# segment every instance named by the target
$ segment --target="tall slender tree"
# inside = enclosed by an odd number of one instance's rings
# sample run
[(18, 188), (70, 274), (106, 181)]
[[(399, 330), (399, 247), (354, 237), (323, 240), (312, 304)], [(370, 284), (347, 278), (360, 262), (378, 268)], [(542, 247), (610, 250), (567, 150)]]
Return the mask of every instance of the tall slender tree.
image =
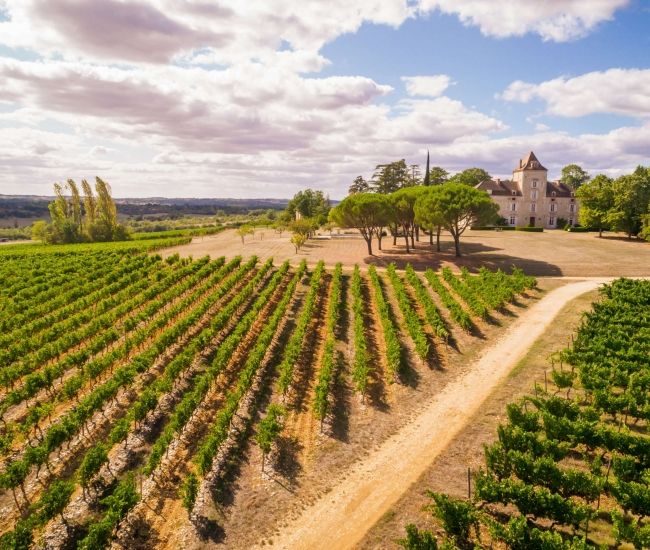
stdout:
[(430, 178), (430, 157), (429, 150), (427, 150), (427, 156), (426, 167), (423, 185), (428, 187), (431, 183)]
[(68, 203), (63, 193), (63, 189), (60, 183), (55, 183), (53, 187), (56, 197), (54, 201), (47, 206), (49, 208), (53, 226), (56, 231), (63, 232), (65, 223), (66, 223), (69, 217), (69, 210)]
[(82, 187), (84, 194), (84, 198), (83, 202), (84, 206), (85, 222), (85, 230), (88, 235), (90, 235), (92, 227), (95, 223), (97, 215), (97, 204), (91, 187), (87, 180), (83, 178), (82, 183)]
[(70, 211), (72, 222), (78, 234), (81, 234), (82, 230), (82, 213), (80, 193), (77, 185), (73, 179), (68, 179), (66, 185), (71, 194), (70, 205)]
[(115, 204), (111, 196), (111, 189), (109, 184), (105, 182), (100, 178), (96, 176), (96, 183), (95, 187), (97, 194), (97, 209), (99, 230), (95, 240), (100, 240), (109, 241), (113, 239), (114, 232), (117, 227), (117, 212)]

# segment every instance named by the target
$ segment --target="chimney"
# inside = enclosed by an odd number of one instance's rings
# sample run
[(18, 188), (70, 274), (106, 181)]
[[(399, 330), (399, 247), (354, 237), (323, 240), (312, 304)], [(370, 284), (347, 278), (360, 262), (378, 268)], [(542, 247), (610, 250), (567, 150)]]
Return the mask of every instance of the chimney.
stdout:
[(499, 185), (500, 185), (501, 181), (500, 178), (496, 178), (496, 184)]
[(523, 164), (523, 160), (521, 159), (520, 158), (519, 164), (519, 168), (522, 168)]

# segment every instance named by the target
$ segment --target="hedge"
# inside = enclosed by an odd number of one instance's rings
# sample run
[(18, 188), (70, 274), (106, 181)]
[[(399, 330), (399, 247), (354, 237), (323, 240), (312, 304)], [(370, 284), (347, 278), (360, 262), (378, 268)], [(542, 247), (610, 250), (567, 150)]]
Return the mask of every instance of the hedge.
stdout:
[(472, 230), (494, 230), (492, 231), (501, 230), (507, 231), (511, 230), (515, 230), (515, 226), (474, 226), (469, 228)]
[(535, 232), (542, 232), (545, 230), (541, 227), (533, 227), (523, 226), (521, 227), (516, 227), (515, 229), (516, 231)]

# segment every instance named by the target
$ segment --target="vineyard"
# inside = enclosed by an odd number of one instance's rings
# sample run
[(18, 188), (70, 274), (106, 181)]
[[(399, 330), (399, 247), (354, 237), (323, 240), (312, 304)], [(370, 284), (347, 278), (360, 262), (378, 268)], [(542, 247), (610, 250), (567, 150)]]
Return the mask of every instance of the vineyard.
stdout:
[(650, 547), (650, 439), (647, 434), (650, 417), (650, 281), (619, 279), (601, 289), (602, 297), (584, 317), (576, 336), (569, 347), (551, 356), (550, 377), (530, 395), (506, 406), (507, 422), (498, 428), (497, 441), (485, 447), (485, 465), (474, 477), (473, 500), (458, 500), (441, 493), (430, 493), (433, 513), (445, 530), (441, 541), (432, 532), (409, 525), (401, 546), (412, 549), (441, 547), (490, 548), (500, 545), (510, 548), (555, 548), (578, 549), (616, 547), (641, 549)]
[[(408, 382), (415, 363), (435, 377), (451, 354), (458, 353), (455, 338), (475, 338), (498, 311), (534, 292), (536, 280), (515, 269), (512, 274), (482, 270), (477, 274), (389, 269), (346, 270), (339, 264), (328, 270), (322, 262), (311, 268), (249, 258), (166, 258), (144, 252), (161, 245), (153, 240), (135, 245), (77, 246), (72, 253), (69, 248), (26, 246), (3, 251), (0, 267), (0, 470), (1, 548), (133, 548), (155, 539), (159, 518), (184, 516), (186, 528), (201, 537), (220, 528), (215, 502), (236, 476), (238, 461), (249, 447), (260, 447), (263, 469), (272, 475), (282, 458), (278, 443), (284, 431), (300, 428), (315, 438), (330, 438), (340, 413), (336, 395), (347, 376), (359, 403), (366, 403), (378, 380), (397, 386)], [(627, 426), (634, 417), (641, 426), (648, 413), (646, 374), (633, 372), (632, 365), (643, 350), (628, 351), (621, 341), (616, 394), (601, 391), (609, 382), (605, 371), (588, 368), (592, 392), (588, 409), (572, 403), (569, 416), (549, 425), (557, 434), (556, 453), (568, 453), (571, 447), (561, 438), (580, 427), (587, 446), (617, 445), (614, 466), (606, 450), (591, 475), (570, 478), (592, 497), (605, 469), (609, 477), (607, 497), (626, 502), (619, 529), (629, 528), (628, 516), (643, 507), (644, 463), (638, 458), (643, 438)], [(540, 432), (559, 409), (584, 371), (558, 370), (554, 377), (565, 395), (529, 402), (527, 410), (512, 408), (513, 418)], [(480, 494), (516, 502), (518, 485), (507, 484), (505, 472), (538, 466), (539, 457), (493, 450), (503, 469), (498, 480), (491, 472), (481, 479)], [(593, 352), (580, 337), (564, 361), (577, 364)], [(585, 503), (571, 507), (575, 525), (597, 521)], [(586, 429), (599, 406), (612, 414), (612, 424)]]

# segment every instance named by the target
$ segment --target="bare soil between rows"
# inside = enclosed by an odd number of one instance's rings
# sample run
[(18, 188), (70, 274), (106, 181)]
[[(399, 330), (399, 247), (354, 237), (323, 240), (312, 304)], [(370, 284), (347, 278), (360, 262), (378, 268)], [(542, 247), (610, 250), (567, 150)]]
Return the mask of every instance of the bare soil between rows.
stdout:
[[(472, 417), (482, 409), (482, 403), (518, 363), (538, 337), (542, 335), (567, 301), (596, 287), (598, 283), (592, 280), (567, 285), (552, 292), (526, 311), (504, 332), (465, 369), (427, 400), (423, 401), (420, 410), (412, 410), (410, 420), (372, 450), (352, 464), (330, 470), (330, 474), (341, 472), (339, 480), (329, 485), (329, 491), (322, 491), (321, 496), (303, 505), (303, 509), (289, 517), (277, 529), (274, 536), (257, 542), (256, 547), (272, 544), (281, 548), (338, 548), (353, 548), (382, 516), (388, 511), (429, 466), (432, 461), (460, 434)], [(240, 540), (233, 537), (234, 548), (240, 547)], [(389, 541), (381, 539), (381, 548)]]
[[(349, 369), (341, 372), (335, 390), (339, 404), (336, 422), (346, 429), (335, 437), (317, 433), (311, 459), (306, 463), (297, 462), (290, 479), (277, 475), (263, 475), (261, 471), (261, 454), (255, 444), (249, 444), (241, 458), (240, 474), (232, 485), (231, 501), (221, 507), (223, 540), (219, 546), (236, 549), (273, 544), (289, 523), (299, 517), (303, 511), (324, 497), (336, 486), (345, 483), (347, 472), (357, 463), (362, 462), (378, 450), (391, 436), (409, 424), (448, 385), (467, 372), (488, 343), (500, 334), (526, 311), (523, 305), (532, 306), (546, 292), (563, 284), (558, 280), (546, 280), (541, 283), (543, 291), (530, 293), (519, 306), (511, 305), (503, 312), (495, 313), (494, 322), (483, 327), (480, 338), (455, 329), (453, 333), (456, 350), (449, 349), (442, 367), (433, 369), (419, 361), (412, 363), (413, 372), (408, 384), (390, 384), (385, 387), (386, 392), (382, 399), (373, 399), (370, 394), (364, 403), (354, 391)], [(206, 543), (195, 548), (214, 548), (215, 543)], [(160, 540), (162, 548), (170, 548), (175, 545)], [(173, 524), (182, 518), (167, 518)], [(297, 456), (302, 455), (299, 439)]]

